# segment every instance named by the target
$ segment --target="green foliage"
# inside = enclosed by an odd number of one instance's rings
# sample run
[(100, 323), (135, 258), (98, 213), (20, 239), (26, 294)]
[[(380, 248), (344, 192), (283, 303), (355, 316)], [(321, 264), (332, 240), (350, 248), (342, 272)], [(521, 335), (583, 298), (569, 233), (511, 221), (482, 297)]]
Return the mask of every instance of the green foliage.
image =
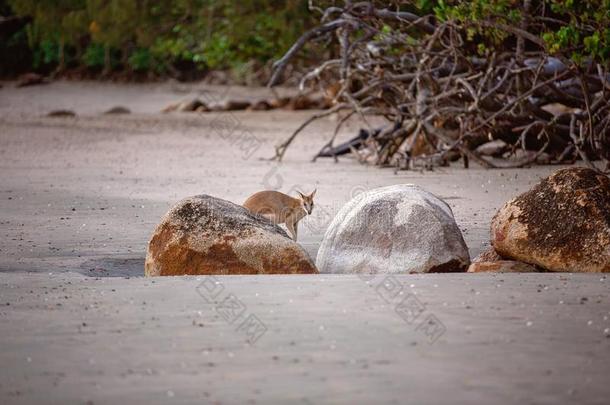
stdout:
[(129, 56), (128, 61), (129, 66), (135, 71), (147, 71), (151, 69), (152, 65), (152, 58), (151, 54), (149, 50), (144, 48), (137, 49)]
[(571, 49), (571, 58), (578, 62), (583, 61), (587, 58), (606, 61), (610, 60), (610, 0), (594, 1), (551, 0), (551, 9), (560, 19), (566, 21), (566, 25), (555, 31), (546, 31), (542, 36), (551, 53), (557, 53), (564, 49)]
[(171, 65), (186, 62), (201, 70), (212, 68), (222, 69), (245, 65), (251, 61), (265, 63), (280, 56), (305, 29), (314, 24), (316, 16), (311, 15), (304, 0), (246, 0), (238, 2), (226, 0), (178, 0), (170, 1), (134, 0), (7, 0), (15, 14), (32, 16), (34, 21), (27, 29), (30, 46), (40, 63), (60, 63), (65, 52), (69, 51), (76, 54), (78, 60), (85, 66), (96, 67), (120, 64), (125, 68), (140, 71), (162, 71)]
[[(93, 68), (118, 68), (161, 73), (170, 67), (185, 64), (199, 70), (229, 68), (242, 71), (279, 58), (305, 30), (317, 23), (318, 16), (307, 9), (308, 0), (180, 0), (166, 1), (142, 0), (4, 0), (4, 10), (9, 6), (14, 14), (33, 17), (33, 21), (26, 29), (33, 67), (48, 66), (63, 67), (71, 61)], [(549, 53), (565, 55), (579, 62), (590, 59), (605, 61), (610, 60), (610, 0), (531, 0), (528, 31), (543, 40)], [(439, 21), (448, 21), (463, 26), (468, 42), (473, 51), (483, 55), (513, 43), (516, 37), (493, 24), (519, 27), (525, 15), (523, 8), (524, 0), (413, 0), (401, 3), (400, 8), (421, 14), (432, 14)], [(388, 34), (393, 29), (391, 24), (384, 26), (380, 35)], [(324, 7), (334, 3), (326, 1), (319, 5)]]
[(467, 41), (476, 42), (476, 50), (481, 55), (486, 49), (500, 46), (511, 35), (504, 30), (479, 24), (479, 22), (491, 19), (498, 23), (507, 25), (518, 26), (522, 18), (521, 11), (513, 6), (514, 1), (508, 0), (475, 0), (468, 2), (464, 2), (448, 0), (440, 0), (437, 5), (433, 7), (436, 17), (442, 21), (455, 21), (465, 26)]
[(41, 41), (39, 49), (39, 53), (37, 56), (39, 65), (56, 64), (59, 60), (58, 56), (59, 50), (58, 42), (47, 39)]
[(479, 23), (485, 21), (519, 28), (523, 18), (529, 18), (528, 31), (543, 40), (549, 53), (565, 55), (579, 64), (587, 60), (596, 60), (606, 62), (610, 59), (610, 0), (590, 0), (586, 1), (562, 0), (530, 1), (530, 12), (525, 13), (522, 0), (474, 0), (466, 2), (455, 0), (418, 0), (417, 4), (423, 9), (433, 9), (436, 17), (441, 21), (453, 21), (463, 25), (467, 31), (467, 40), (477, 42), (477, 49), (480, 54), (488, 47), (499, 47), (512, 35), (502, 29)]
[(95, 68), (103, 67), (105, 58), (105, 47), (101, 44), (95, 43), (91, 43), (86, 49), (82, 57), (82, 62), (85, 66)]
[(9, 4), (17, 15), (27, 15), (33, 17), (34, 21), (35, 30), (31, 31), (36, 35), (30, 40), (37, 42), (52, 40), (60, 42), (72, 43), (76, 40), (78, 35), (86, 29), (87, 16), (85, 10), (85, 0), (47, 0), (43, 1), (31, 0), (9, 0)]

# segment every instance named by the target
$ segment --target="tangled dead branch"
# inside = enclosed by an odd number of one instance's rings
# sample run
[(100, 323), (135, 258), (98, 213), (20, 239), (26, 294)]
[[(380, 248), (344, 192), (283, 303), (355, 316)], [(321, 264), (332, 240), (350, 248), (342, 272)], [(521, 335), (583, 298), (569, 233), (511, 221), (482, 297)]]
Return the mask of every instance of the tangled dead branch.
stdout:
[[(451, 21), (438, 21), (432, 16), (419, 16), (399, 9), (377, 8), (374, 2), (346, 2), (343, 7), (332, 6), (322, 11), (322, 25), (306, 32), (275, 65), (270, 87), (278, 84), (289, 61), (309, 42), (327, 37), (336, 38), (339, 57), (322, 62), (303, 77), (300, 87), (325, 91), (330, 83), (334, 88), (334, 107), (311, 117), (276, 149), (275, 159), (281, 160), (292, 141), (311, 122), (334, 113), (343, 113), (331, 138), (316, 157), (334, 157), (351, 151), (369, 163), (406, 169), (414, 167), (423, 162), (428, 165), (439, 165), (461, 157), (466, 165), (472, 160), (485, 167), (522, 167), (543, 159), (548, 163), (570, 163), (579, 158), (595, 168), (593, 161), (602, 159), (606, 171), (610, 169), (610, 75), (607, 67), (593, 61), (576, 66), (565, 54), (549, 56), (539, 34), (544, 16), (528, 17), (517, 27), (482, 19), (476, 24), (505, 32), (505, 38), (501, 45), (482, 52), (467, 43), (468, 24)], [(388, 124), (377, 129), (369, 127), (347, 143), (334, 147), (333, 143), (341, 126), (354, 115), (365, 122), (372, 116), (383, 117)], [(485, 155), (477, 148), (490, 141), (503, 142), (504, 160)], [(530, 9), (530, 0), (525, 0), (524, 8)]]

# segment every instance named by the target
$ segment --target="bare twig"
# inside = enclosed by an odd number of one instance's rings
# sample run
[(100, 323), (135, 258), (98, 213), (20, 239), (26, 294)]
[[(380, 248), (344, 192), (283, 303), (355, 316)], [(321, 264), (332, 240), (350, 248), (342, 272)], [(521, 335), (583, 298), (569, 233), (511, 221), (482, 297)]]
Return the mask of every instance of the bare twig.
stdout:
[[(300, 90), (331, 82), (334, 107), (309, 118), (286, 140), (277, 147), (274, 159), (281, 160), (292, 141), (311, 122), (337, 111), (346, 110), (347, 114), (337, 122), (334, 133), (318, 154), (328, 156), (342, 124), (356, 115), (370, 133), (380, 134), (363, 142), (349, 143), (362, 160), (384, 166), (394, 162), (405, 169), (419, 160), (413, 154), (426, 153), (425, 164), (442, 164), (448, 156), (460, 153), (466, 166), (472, 161), (486, 167), (520, 167), (534, 163), (545, 153), (556, 162), (578, 156), (593, 167), (591, 157), (610, 160), (610, 86), (607, 70), (599, 63), (580, 70), (571, 66), (568, 50), (549, 57), (539, 31), (546, 24), (564, 24), (556, 18), (536, 15), (539, 6), (530, 0), (521, 0), (523, 19), (518, 26), (506, 25), (502, 16), (494, 15), (472, 22), (446, 20), (442, 21), (405, 11), (394, 5), (382, 8), (372, 1), (345, 1), (342, 7), (335, 4), (323, 10), (315, 9), (322, 14), (322, 24), (301, 36), (275, 65), (269, 86), (276, 85), (290, 61), (309, 42), (324, 38), (338, 42), (338, 52), (307, 73), (301, 80)], [(488, 159), (474, 151), (479, 144), (494, 139), (501, 139), (526, 153), (526, 158), (507, 162)], [(484, 56), (475, 51), (467, 32), (472, 27), (504, 31), (506, 40), (500, 45), (492, 45)], [(373, 116), (381, 117), (390, 124), (377, 128)]]

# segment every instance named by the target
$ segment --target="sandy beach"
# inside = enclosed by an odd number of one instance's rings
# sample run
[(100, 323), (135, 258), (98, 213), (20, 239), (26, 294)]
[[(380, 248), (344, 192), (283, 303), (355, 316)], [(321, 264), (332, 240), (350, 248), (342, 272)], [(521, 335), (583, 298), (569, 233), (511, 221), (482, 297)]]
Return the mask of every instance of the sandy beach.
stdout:
[[(156, 224), (172, 204), (190, 195), (207, 194), (240, 203), (257, 190), (274, 189), (290, 194), (317, 189), (315, 210), (301, 225), (298, 241), (314, 259), (328, 223), (345, 202), (359, 193), (388, 184), (414, 183), (444, 199), (451, 207), (473, 258), (489, 245), (489, 220), (507, 200), (526, 190), (560, 167), (550, 166), (508, 170), (465, 169), (459, 165), (421, 172), (382, 169), (361, 165), (353, 158), (310, 160), (333, 132), (336, 116), (316, 121), (295, 140), (281, 164), (267, 160), (277, 143), (286, 138), (313, 111), (284, 111), (217, 113), (159, 113), (166, 105), (195, 97), (212, 100), (269, 98), (268, 90), (175, 83), (127, 84), (57, 82), (23, 89), (4, 81), (0, 90), (0, 260), (0, 403), (114, 403), (118, 402), (177, 403), (445, 403), (557, 404), (562, 403), (605, 404), (610, 396), (607, 380), (610, 369), (610, 280), (600, 274), (448, 274), (396, 276), (406, 294), (413, 293), (427, 307), (423, 317), (434, 316), (444, 332), (431, 337), (418, 321), (407, 322), (384, 292), (384, 277), (364, 280), (355, 276), (224, 276), (212, 280), (243, 302), (245, 309), (238, 319), (227, 319), (201, 289), (208, 277), (143, 278), (143, 266), (147, 243)], [(252, 314), (264, 324), (264, 332), (254, 340), (241, 325)], [(132, 115), (103, 115), (104, 111), (116, 106), (128, 107)], [(357, 121), (346, 124), (340, 137), (350, 138), (360, 127)], [(70, 109), (77, 117), (46, 117), (48, 111)]]

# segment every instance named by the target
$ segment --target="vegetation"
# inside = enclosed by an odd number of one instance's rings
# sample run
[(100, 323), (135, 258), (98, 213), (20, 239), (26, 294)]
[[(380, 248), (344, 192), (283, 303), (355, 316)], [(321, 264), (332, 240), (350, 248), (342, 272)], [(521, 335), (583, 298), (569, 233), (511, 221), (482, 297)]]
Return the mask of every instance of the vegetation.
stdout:
[(31, 16), (32, 22), (9, 38), (0, 38), (5, 48), (10, 42), (31, 48), (31, 57), (24, 61), (30, 68), (47, 71), (81, 67), (106, 73), (118, 70), (161, 74), (191, 71), (205, 72), (210, 69), (231, 69), (236, 72), (258, 68), (283, 53), (302, 31), (313, 23), (305, 1), (293, 0), (247, 0), (238, 2), (226, 0), (186, 0), (164, 1), (140, 0), (0, 0), (0, 9), (4, 15)]
[[(466, 167), (471, 159), (486, 167), (519, 167), (543, 160), (548, 163), (564, 163), (582, 159), (594, 168), (591, 159), (604, 159), (606, 170), (610, 171), (610, 1), (538, 0), (420, 0), (411, 2), (344, 1), (342, 6), (335, 5), (319, 10), (321, 23), (303, 34), (283, 57), (276, 62), (270, 85), (275, 85), (285, 77), (284, 69), (303, 47), (314, 41), (332, 40), (339, 51), (337, 57), (321, 60), (302, 78), (301, 88), (325, 88), (329, 82), (340, 85), (334, 95), (334, 107), (307, 120), (285, 141), (276, 147), (276, 159), (281, 160), (288, 146), (310, 122), (336, 112), (345, 113), (336, 126), (335, 137), (344, 122), (353, 116), (358, 117), (367, 128), (347, 145), (333, 146), (334, 135), (316, 157), (336, 156), (341, 153), (356, 152), (363, 162), (406, 169), (422, 164), (427, 167), (446, 163), (449, 159), (462, 158)], [(480, 155), (476, 147), (492, 140), (503, 146), (494, 150), (493, 155), (511, 159), (498, 161)], [(384, 117), (388, 124), (380, 128), (370, 128), (368, 116)]]
[[(31, 69), (48, 71), (82, 67), (106, 73), (117, 70), (162, 74), (185, 70), (205, 72), (210, 69), (231, 69), (236, 73), (257, 69), (283, 54), (302, 32), (312, 27), (320, 17), (315, 11), (338, 5), (340, 1), (274, 0), (181, 0), (165, 1), (143, 0), (0, 0), (0, 15), (30, 16), (33, 21), (24, 28), (8, 37), (0, 37), (0, 52)], [(376, 6), (411, 12), (424, 16), (430, 16), (436, 21), (452, 21), (462, 25), (467, 31), (468, 45), (474, 47), (479, 54), (485, 55), (515, 40), (515, 36), (503, 29), (497, 29), (498, 24), (518, 28), (526, 22), (528, 32), (545, 43), (548, 52), (566, 54), (574, 60), (581, 62), (592, 59), (606, 61), (610, 58), (610, 0), (527, 0), (417, 0), (394, 2), (374, 2)], [(392, 29), (389, 23), (385, 29)]]

